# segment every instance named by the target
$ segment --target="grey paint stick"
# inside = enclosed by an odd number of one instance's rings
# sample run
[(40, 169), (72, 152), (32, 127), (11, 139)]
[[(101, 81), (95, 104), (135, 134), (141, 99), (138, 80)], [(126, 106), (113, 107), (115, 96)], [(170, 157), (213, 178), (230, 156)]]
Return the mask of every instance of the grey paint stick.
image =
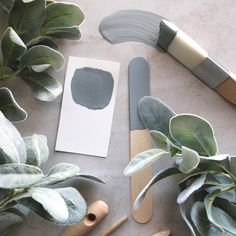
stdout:
[(150, 94), (150, 70), (148, 62), (143, 58), (139, 57), (136, 57), (130, 62), (129, 67), (129, 75), (128, 73), (129, 81), (129, 99), (130, 105), (129, 103), (130, 115), (130, 130), (136, 130), (145, 129), (140, 118), (138, 111), (138, 104), (141, 98)]

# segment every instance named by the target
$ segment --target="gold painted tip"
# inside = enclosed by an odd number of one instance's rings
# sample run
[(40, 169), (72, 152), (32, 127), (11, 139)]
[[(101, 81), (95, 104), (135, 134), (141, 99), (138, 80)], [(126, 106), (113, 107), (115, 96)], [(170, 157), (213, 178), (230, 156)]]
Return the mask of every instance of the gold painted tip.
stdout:
[(236, 105), (236, 75), (230, 72), (230, 77), (228, 78), (218, 86), (214, 89), (215, 91), (227, 100), (233, 104)]

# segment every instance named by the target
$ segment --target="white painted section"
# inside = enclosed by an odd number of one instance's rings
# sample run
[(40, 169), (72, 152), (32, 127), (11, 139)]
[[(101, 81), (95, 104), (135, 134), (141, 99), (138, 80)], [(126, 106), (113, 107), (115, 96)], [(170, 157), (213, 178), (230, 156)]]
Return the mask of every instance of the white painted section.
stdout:
[(208, 53), (205, 50), (186, 34), (182, 31), (178, 31), (176, 36), (171, 43), (167, 51), (174, 57), (188, 68), (188, 69), (192, 70), (206, 58), (208, 57)]

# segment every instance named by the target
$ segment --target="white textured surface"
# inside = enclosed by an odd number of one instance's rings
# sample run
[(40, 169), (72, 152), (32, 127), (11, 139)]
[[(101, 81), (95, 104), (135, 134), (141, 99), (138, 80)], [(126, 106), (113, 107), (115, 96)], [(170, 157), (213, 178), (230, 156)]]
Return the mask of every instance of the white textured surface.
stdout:
[[(79, 165), (83, 171), (90, 172), (101, 177), (107, 182), (106, 186), (75, 180), (66, 183), (78, 186), (81, 192), (90, 203), (98, 199), (104, 199), (110, 206), (110, 214), (91, 236), (97, 235), (101, 230), (109, 225), (123, 214), (129, 214), (129, 220), (111, 235), (116, 236), (149, 236), (156, 232), (170, 228), (173, 236), (190, 236), (189, 232), (181, 219), (176, 202), (177, 191), (176, 180), (171, 178), (162, 181), (155, 189), (154, 215), (152, 221), (145, 225), (140, 225), (134, 222), (130, 216), (129, 207), (129, 179), (123, 176), (123, 170), (129, 161), (128, 126), (128, 85), (127, 74), (128, 64), (133, 57), (142, 56), (150, 62), (151, 72), (151, 91), (153, 96), (157, 96), (168, 104), (178, 113), (185, 112), (195, 113), (204, 117), (210, 121), (215, 129), (216, 136), (222, 153), (236, 153), (236, 108), (223, 99), (199, 80), (177, 61), (167, 54), (162, 54), (150, 47), (136, 43), (128, 43), (117, 45), (111, 45), (102, 39), (98, 31), (99, 23), (103, 17), (117, 10), (130, 8), (148, 10), (164, 16), (172, 21), (186, 33), (192, 37), (227, 69), (236, 71), (236, 17), (236, 0), (183, 0), (179, 1), (173, 0), (121, 0), (117, 1), (105, 0), (73, 0), (82, 6), (86, 16), (86, 20), (82, 26), (82, 39), (78, 42), (62, 41), (61, 46), (66, 56), (92, 57), (94, 58), (121, 62), (121, 70), (111, 136), (108, 158), (104, 159), (73, 154), (58, 153), (54, 152), (56, 134), (60, 111), (61, 97), (52, 103), (46, 103), (40, 102), (33, 98), (29, 89), (20, 81), (12, 81), (7, 84), (12, 88), (17, 100), (29, 113), (28, 120), (16, 125), (25, 136), (34, 133), (45, 134), (48, 138), (51, 154), (49, 162), (43, 167), (46, 172), (53, 164), (61, 162), (71, 162)], [(36, 217), (30, 217), (27, 223), (22, 224), (6, 235), (8, 236), (58, 236), (62, 228), (48, 223)], [(163, 160), (155, 166), (155, 171), (167, 166), (170, 161)], [(60, 81), (64, 82), (65, 68), (56, 75)], [(3, 30), (3, 25), (1, 20), (0, 29)]]

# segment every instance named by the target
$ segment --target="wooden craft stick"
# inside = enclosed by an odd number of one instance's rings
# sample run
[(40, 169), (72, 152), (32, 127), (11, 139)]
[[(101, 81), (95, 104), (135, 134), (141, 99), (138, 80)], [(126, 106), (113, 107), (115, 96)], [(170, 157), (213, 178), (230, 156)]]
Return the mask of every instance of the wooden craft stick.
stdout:
[(98, 235), (99, 236), (107, 236), (111, 234), (113, 232), (122, 224), (126, 221), (127, 221), (128, 218), (127, 215), (125, 215), (123, 216), (115, 222), (109, 227), (103, 231), (103, 232)]
[[(151, 148), (151, 139), (148, 130), (144, 126), (140, 118), (138, 108), (140, 99), (146, 96), (150, 95), (150, 69), (149, 64), (144, 58), (138, 57), (132, 60), (129, 65), (129, 95), (130, 129), (130, 158), (131, 160), (138, 154)], [(147, 193), (141, 205), (138, 209), (134, 210), (134, 203), (138, 195), (143, 189), (147, 184), (152, 177), (152, 165), (147, 168), (137, 173), (131, 177), (131, 198), (132, 216), (136, 222), (141, 223), (146, 223), (151, 220), (153, 212), (153, 194), (152, 190)]]
[(88, 234), (91, 231), (99, 224), (100, 224), (102, 220), (106, 217), (109, 211), (109, 208), (107, 204), (103, 201), (100, 200), (93, 203), (89, 206), (87, 215), (82, 222), (70, 226), (63, 232), (61, 236), (84, 236)]

